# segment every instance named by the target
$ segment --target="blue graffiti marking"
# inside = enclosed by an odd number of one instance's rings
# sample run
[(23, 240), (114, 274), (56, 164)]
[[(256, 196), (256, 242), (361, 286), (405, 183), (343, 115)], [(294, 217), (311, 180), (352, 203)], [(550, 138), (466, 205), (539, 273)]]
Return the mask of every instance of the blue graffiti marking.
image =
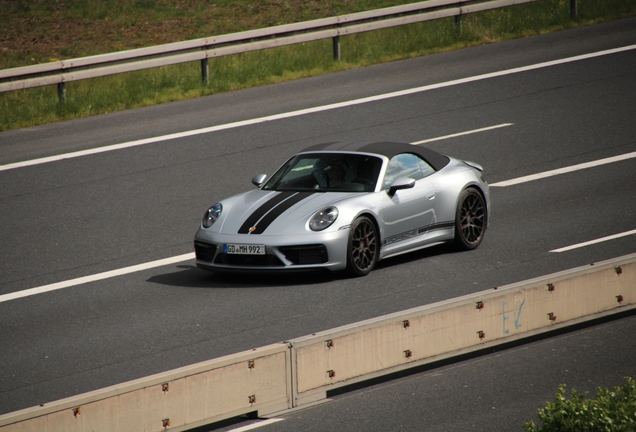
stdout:
[(503, 302), (502, 305), (503, 323), (503, 333), (507, 335), (508, 333), (509, 335), (509, 331), (506, 327), (506, 321), (510, 318), (505, 314), (505, 310), (506, 302)]
[(522, 308), (525, 303), (525, 300), (527, 299), (524, 298), (520, 305), (517, 313), (515, 313), (515, 325), (516, 329), (518, 329), (522, 326), (519, 322), (519, 321), (521, 314)]
[[(514, 321), (515, 329), (519, 329), (523, 325), (519, 322), (521, 315), (522, 309), (525, 303), (526, 299), (524, 298), (520, 304), (517, 312), (514, 312)], [(502, 302), (502, 306), (503, 328), (503, 335), (509, 335), (509, 329), (506, 328), (506, 322), (509, 318), (505, 311), (507, 302)]]

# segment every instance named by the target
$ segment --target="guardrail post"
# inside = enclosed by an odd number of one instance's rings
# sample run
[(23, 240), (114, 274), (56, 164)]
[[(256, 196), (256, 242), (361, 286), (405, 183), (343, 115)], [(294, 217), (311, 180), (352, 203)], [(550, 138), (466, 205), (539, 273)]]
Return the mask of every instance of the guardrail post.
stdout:
[(577, 0), (570, 0), (571, 18), (573, 18), (573, 19), (577, 17), (578, 9)]
[(332, 37), (333, 41), (333, 54), (334, 60), (339, 61), (341, 58), (341, 53), (339, 36)]
[(201, 60), (201, 74), (202, 82), (205, 86), (209, 84), (209, 71), (208, 58), (206, 58)]
[(59, 101), (64, 101), (65, 99), (66, 92), (65, 89), (65, 83), (63, 82), (61, 82), (57, 84), (57, 89), (58, 97)]

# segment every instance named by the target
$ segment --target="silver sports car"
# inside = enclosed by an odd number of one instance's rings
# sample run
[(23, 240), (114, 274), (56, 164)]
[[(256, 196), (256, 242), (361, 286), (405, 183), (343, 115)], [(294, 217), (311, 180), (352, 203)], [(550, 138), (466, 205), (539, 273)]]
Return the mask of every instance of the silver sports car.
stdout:
[(454, 242), (459, 249), (474, 249), (482, 242), (488, 223), (490, 205), (488, 184), (482, 178), (482, 167), (478, 164), (449, 157), (423, 147), (402, 143), (376, 142), (372, 143), (328, 143), (310, 147), (290, 158), (268, 179), (265, 174), (255, 176), (252, 181), (257, 189), (225, 199), (214, 204), (206, 211), (194, 240), (197, 267), (214, 271), (257, 271), (346, 270), (353, 276), (367, 275), (379, 260), (445, 242)]

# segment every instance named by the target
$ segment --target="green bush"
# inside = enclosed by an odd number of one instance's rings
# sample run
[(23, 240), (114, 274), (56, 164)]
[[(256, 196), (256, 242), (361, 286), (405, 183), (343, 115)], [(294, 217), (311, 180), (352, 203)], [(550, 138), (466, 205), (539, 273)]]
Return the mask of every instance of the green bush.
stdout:
[(555, 402), (548, 402), (544, 408), (538, 410), (538, 416), (543, 425), (539, 428), (531, 421), (524, 424), (525, 432), (636, 432), (636, 380), (626, 376), (624, 385), (613, 389), (597, 388), (597, 394), (595, 399), (586, 398), (587, 392), (582, 394), (572, 388), (571, 399), (567, 400), (565, 396), (565, 385), (561, 384), (556, 393)]

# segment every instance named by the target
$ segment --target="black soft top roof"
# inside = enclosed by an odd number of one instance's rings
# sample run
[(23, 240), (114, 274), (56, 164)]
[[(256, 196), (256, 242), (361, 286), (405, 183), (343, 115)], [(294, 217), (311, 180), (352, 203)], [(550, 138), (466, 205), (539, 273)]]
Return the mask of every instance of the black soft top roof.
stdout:
[(398, 154), (405, 153), (410, 153), (418, 155), (431, 165), (437, 171), (447, 165), (450, 161), (448, 157), (427, 148), (406, 143), (392, 142), (357, 142), (353, 143), (345, 142), (338, 142), (334, 143), (325, 143), (312, 146), (303, 150), (303, 152), (333, 151), (354, 152), (361, 152), (379, 154), (388, 157), (389, 159)]

